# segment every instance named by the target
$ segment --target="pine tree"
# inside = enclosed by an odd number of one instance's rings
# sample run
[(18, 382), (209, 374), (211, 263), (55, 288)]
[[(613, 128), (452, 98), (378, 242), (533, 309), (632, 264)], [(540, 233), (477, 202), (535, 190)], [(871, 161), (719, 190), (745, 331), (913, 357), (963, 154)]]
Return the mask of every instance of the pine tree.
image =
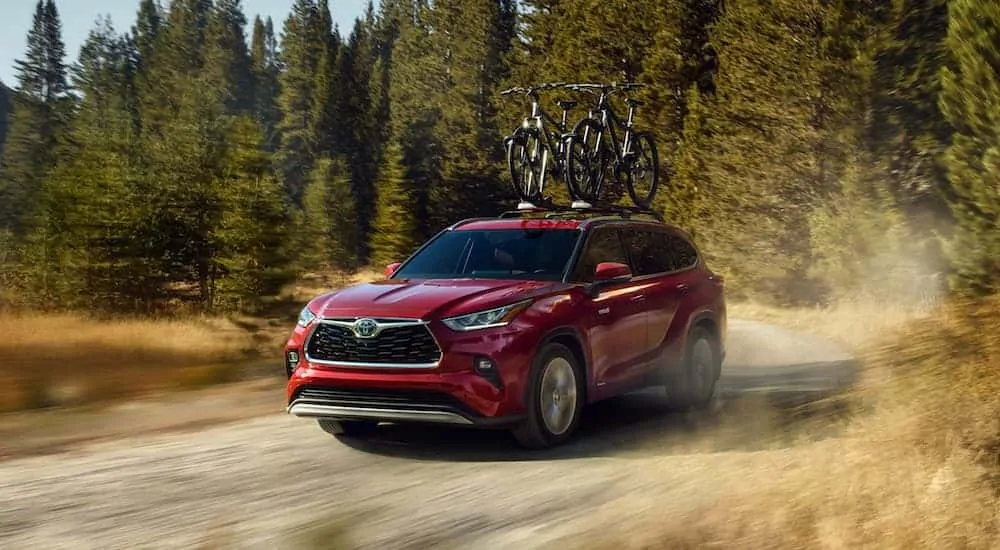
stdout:
[(977, 0), (952, 0), (949, 4), (949, 23), (945, 44), (947, 60), (941, 71), (940, 109), (955, 132), (945, 157), (948, 170), (947, 194), (956, 225), (950, 252), (953, 270), (952, 283), (961, 293), (980, 294), (996, 293), (1000, 288), (1000, 195), (1000, 83), (1000, 6), (993, 2)]
[(342, 108), (343, 100), (342, 78), (339, 70), (342, 44), (338, 31), (333, 26), (327, 0), (320, 0), (316, 8), (318, 16), (313, 23), (313, 35), (318, 41), (319, 50), (312, 101), (311, 140), (313, 153), (318, 158), (330, 158), (343, 153), (346, 139)]
[(233, 118), (225, 133), (230, 137), (231, 145), (220, 160), (220, 166), (215, 183), (223, 212), (217, 227), (212, 229), (219, 243), (213, 258), (219, 276), (214, 291), (213, 308), (253, 312), (265, 304), (267, 298), (275, 296), (296, 276), (291, 254), (292, 221), (280, 183), (271, 176), (267, 154), (258, 148), (261, 141), (260, 129), (248, 115)]
[(141, 0), (135, 23), (131, 31), (134, 43), (135, 69), (135, 84), (137, 101), (136, 112), (136, 122), (137, 130), (140, 134), (145, 130), (156, 133), (160, 127), (160, 121), (170, 120), (163, 113), (164, 98), (160, 87), (162, 75), (157, 73), (157, 53), (161, 52), (165, 25), (164, 15), (157, 0)]
[(3, 159), (3, 148), (6, 138), (8, 121), (8, 117), (11, 109), (11, 92), (1, 80), (0, 82), (0, 159)]
[(416, 237), (417, 233), (416, 218), (411, 214), (414, 202), (403, 161), (402, 149), (397, 144), (390, 144), (386, 152), (376, 185), (378, 195), (375, 218), (371, 238), (372, 262), (376, 265), (384, 265), (396, 261), (402, 261), (413, 252), (417, 244)]
[(431, 219), (431, 198), (433, 193), (442, 186), (442, 146), (437, 129), (441, 115), (439, 78), (446, 73), (440, 64), (440, 59), (434, 57), (430, 41), (429, 8), (423, 0), (397, 0), (396, 8), (398, 15), (398, 38), (394, 45), (388, 70), (390, 117), (390, 142), (394, 140), (399, 143), (406, 173), (405, 177), (412, 190), (411, 214), (416, 220), (415, 232), (418, 238), (427, 238), (436, 233), (438, 222)]
[(485, 0), (468, 1), (441, 0), (434, 2), (427, 19), (433, 31), (428, 38), (429, 56), (427, 63), (435, 71), (424, 76), (430, 99), (440, 107), (440, 118), (436, 126), (437, 140), (441, 145), (442, 182), (431, 189), (432, 224), (441, 227), (458, 217), (489, 213), (507, 198), (508, 186), (500, 184), (499, 169), (504, 154), (498, 139), (499, 129), (497, 118), (497, 82), (505, 71), (503, 56), (509, 45), (500, 44), (496, 32), (503, 20), (497, 1)]
[(140, 66), (151, 66), (151, 60), (163, 26), (163, 15), (156, 0), (140, 0), (136, 23), (133, 25), (131, 34), (135, 37), (136, 48), (140, 61)]
[(164, 32), (164, 47), (160, 53), (163, 57), (163, 64), (156, 69), (186, 75), (200, 70), (205, 62), (206, 33), (212, 13), (212, 0), (171, 0), (168, 12), (167, 22)]
[(330, 269), (352, 270), (358, 267), (357, 244), (360, 234), (354, 219), (356, 214), (350, 186), (350, 174), (346, 163), (343, 158), (332, 159), (321, 159), (312, 173), (304, 194), (303, 205), (304, 218), (299, 233), (300, 250), (307, 251), (302, 260), (306, 269)]
[(26, 221), (45, 176), (55, 164), (59, 145), (68, 116), (68, 88), (60, 21), (53, 0), (39, 0), (36, 6), (32, 27), (27, 36), (27, 50), (24, 58), (15, 61), (18, 83), (6, 138), (3, 157), (0, 161), (0, 228), (12, 229), (16, 234), (23, 234)]
[(357, 211), (355, 215), (360, 233), (358, 256), (363, 259), (367, 258), (369, 253), (367, 244), (373, 218), (374, 200), (374, 180), (376, 176), (382, 145), (375, 118), (377, 114), (373, 105), (372, 78), (375, 60), (375, 47), (371, 40), (374, 21), (373, 9), (370, 3), (364, 20), (358, 19), (343, 51), (339, 71), (342, 92), (340, 106), (343, 144), (342, 149), (349, 162), (350, 177), (353, 196)]
[(277, 104), (279, 88), (278, 82), (279, 72), (277, 46), (271, 18), (267, 18), (266, 22), (257, 16), (254, 22), (251, 44), (251, 70), (253, 77), (253, 87), (254, 115), (263, 132), (263, 148), (272, 153), (277, 143), (276, 126), (279, 115)]
[(314, 142), (315, 84), (323, 47), (329, 42), (323, 37), (317, 35), (318, 8), (313, 0), (296, 0), (288, 17), (285, 21), (281, 46), (281, 56), (283, 67), (280, 78), (280, 94), (278, 100), (281, 116), (278, 128), (280, 143), (274, 156), (275, 169), (294, 204), (301, 205), (302, 196), (306, 181), (315, 164), (316, 146)]
[(224, 95), (227, 112), (231, 114), (253, 112), (253, 92), (250, 54), (247, 48), (245, 32), (246, 18), (239, 0), (218, 0), (209, 17), (206, 32), (206, 39), (210, 46), (206, 61), (205, 69), (208, 73), (208, 77), (217, 83), (216, 85)]
[(130, 182), (137, 178), (131, 105), (131, 45), (126, 37), (116, 35), (110, 19), (99, 20), (82, 46), (78, 62), (73, 67), (73, 89), (81, 95), (82, 101), (68, 131), (68, 143), (55, 167), (42, 184), (33, 231), (29, 236), (24, 267), (31, 273), (32, 289), (39, 300), (57, 298), (65, 305), (93, 308), (121, 307), (127, 301), (125, 280), (135, 283), (138, 276), (127, 268), (134, 259), (128, 245), (136, 219), (130, 215)]

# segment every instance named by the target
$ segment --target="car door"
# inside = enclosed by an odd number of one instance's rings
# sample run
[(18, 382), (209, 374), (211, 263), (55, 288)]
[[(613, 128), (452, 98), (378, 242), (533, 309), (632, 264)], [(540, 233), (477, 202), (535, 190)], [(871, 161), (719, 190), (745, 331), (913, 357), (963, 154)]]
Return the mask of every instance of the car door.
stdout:
[(646, 314), (646, 331), (641, 364), (637, 366), (636, 376), (640, 376), (660, 363), (659, 359), (667, 346), (669, 346), (668, 333), (678, 309), (680, 298), (676, 284), (670, 235), (666, 228), (651, 226), (634, 226), (623, 231), (623, 237), (637, 277), (636, 282), (643, 284), (645, 299), (643, 303)]
[[(635, 366), (646, 347), (645, 310), (643, 305), (644, 295), (642, 289), (630, 281), (602, 287), (597, 295), (587, 297), (586, 313), (595, 388), (612, 388), (626, 377)], [(573, 282), (588, 283), (593, 281), (594, 270), (600, 262), (618, 262), (628, 265), (628, 258), (619, 234), (615, 226), (601, 226), (593, 229), (588, 236), (583, 251), (571, 277)]]

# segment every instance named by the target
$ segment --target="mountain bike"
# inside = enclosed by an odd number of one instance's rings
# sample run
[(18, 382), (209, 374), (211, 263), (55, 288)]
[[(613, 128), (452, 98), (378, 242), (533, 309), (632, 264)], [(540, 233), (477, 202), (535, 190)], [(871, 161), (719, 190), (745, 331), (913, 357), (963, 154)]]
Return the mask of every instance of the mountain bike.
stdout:
[[(562, 87), (564, 83), (546, 83), (528, 87), (516, 87), (501, 91), (501, 95), (523, 93), (531, 101), (531, 114), (522, 121), (522, 125), (503, 139), (513, 187), (522, 201), (517, 208), (533, 208), (535, 203), (549, 201), (543, 195), (546, 172), (557, 178), (565, 178), (572, 194), (574, 187), (583, 185), (572, 181), (571, 172), (566, 170), (569, 147), (567, 130), (569, 113), (579, 102), (571, 100), (561, 100), (556, 102), (562, 111), (561, 121), (557, 121), (541, 107), (538, 91)], [(576, 146), (578, 150), (585, 146), (585, 142), (579, 142)]]
[[(583, 177), (568, 178), (572, 194), (588, 202), (597, 202), (600, 198), (608, 168), (612, 169), (617, 185), (623, 183), (635, 205), (648, 210), (652, 202), (659, 184), (659, 159), (655, 141), (651, 132), (636, 130), (634, 126), (635, 112), (644, 103), (628, 96), (624, 100), (628, 108), (628, 114), (623, 122), (609, 101), (610, 96), (619, 91), (626, 92), (644, 86), (638, 83), (610, 84), (565, 84), (567, 89), (599, 95), (596, 105), (587, 116), (577, 122), (568, 138), (568, 151), (576, 147), (576, 140), (585, 143), (581, 149), (586, 153), (585, 166), (576, 166), (582, 160), (576, 155), (569, 155), (566, 169), (568, 173), (583, 173)], [(641, 197), (636, 187), (638, 180), (649, 178), (649, 191)], [(622, 131), (622, 138), (618, 139), (618, 131)]]

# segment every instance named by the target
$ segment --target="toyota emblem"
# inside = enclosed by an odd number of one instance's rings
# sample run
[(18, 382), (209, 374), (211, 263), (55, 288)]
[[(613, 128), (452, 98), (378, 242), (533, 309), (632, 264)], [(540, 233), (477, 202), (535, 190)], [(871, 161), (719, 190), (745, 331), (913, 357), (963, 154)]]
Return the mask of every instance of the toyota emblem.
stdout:
[(359, 338), (371, 338), (375, 336), (378, 330), (378, 324), (374, 319), (364, 318), (356, 321), (353, 328), (355, 335)]

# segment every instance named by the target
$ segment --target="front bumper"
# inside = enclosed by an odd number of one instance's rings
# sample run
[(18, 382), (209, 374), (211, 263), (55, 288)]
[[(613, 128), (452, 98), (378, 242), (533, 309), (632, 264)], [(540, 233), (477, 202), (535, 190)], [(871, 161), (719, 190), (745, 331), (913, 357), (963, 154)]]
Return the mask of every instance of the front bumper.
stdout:
[(474, 379), (467, 377), (449, 382), (427, 380), (421, 385), (411, 379), (404, 385), (390, 385), (384, 378), (377, 384), (348, 383), (344, 378), (335, 384), (327, 377), (319, 381), (314, 378), (297, 386), (286, 409), (289, 414), (302, 418), (327, 418), (339, 420), (371, 420), (385, 422), (409, 422), (429, 424), (446, 424), (473, 427), (502, 427), (516, 423), (525, 417), (520, 413), (504, 413), (501, 406), (502, 396), (486, 399), (469, 395), (463, 387), (478, 385)]
[(286, 410), (291, 415), (304, 418), (325, 418), (343, 420), (359, 420), (458, 425), (472, 427), (485, 427), (504, 426), (522, 420), (522, 415), (515, 414), (494, 416), (487, 416), (477, 411), (455, 395), (439, 389), (387, 388), (304, 385), (296, 390)]
[(409, 422), (445, 424), (475, 425), (471, 420), (459, 414), (448, 411), (437, 411), (403, 410), (369, 407), (362, 407), (312, 403), (296, 401), (288, 407), (288, 413), (298, 417), (311, 418), (326, 418), (344, 420), (404, 421)]

